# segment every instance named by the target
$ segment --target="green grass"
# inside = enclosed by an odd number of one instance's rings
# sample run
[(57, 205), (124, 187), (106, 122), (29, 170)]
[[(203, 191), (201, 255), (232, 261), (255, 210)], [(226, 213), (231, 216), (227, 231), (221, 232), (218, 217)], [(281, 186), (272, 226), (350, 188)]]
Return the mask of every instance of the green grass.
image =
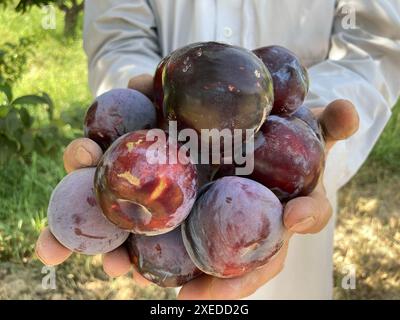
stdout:
[[(74, 128), (80, 128), (84, 112), (91, 99), (87, 84), (87, 64), (86, 57), (82, 49), (81, 35), (79, 32), (77, 39), (65, 40), (62, 35), (63, 28), (62, 13), (57, 11), (56, 15), (57, 21), (55, 30), (46, 30), (42, 28), (41, 23), (43, 16), (40, 9), (35, 8), (28, 14), (22, 15), (10, 9), (0, 11), (0, 43), (14, 42), (21, 37), (26, 37), (34, 39), (33, 54), (29, 59), (26, 71), (21, 79), (14, 86), (14, 96), (37, 93), (45, 91), (52, 97), (55, 105), (55, 117), (62, 116), (70, 125), (63, 129), (67, 137), (73, 137), (75, 132)], [(39, 231), (46, 223), (46, 212), (47, 204), (51, 191), (65, 173), (62, 166), (61, 149), (55, 157), (34, 155), (31, 163), (27, 164), (16, 161), (1, 169), (0, 180), (0, 261), (27, 261), (32, 256), (35, 240)], [(39, 113), (44, 111), (37, 109)]]
[(31, 163), (27, 164), (21, 163), (12, 163), (0, 172), (0, 253), (0, 260), (7, 261), (12, 260), (21, 261), (25, 261), (30, 258), (34, 248), (34, 244), (39, 231), (46, 225), (46, 213), (47, 203), (52, 190), (65, 173), (61, 165), (61, 155), (55, 159), (40, 157), (34, 154)]
[(73, 40), (64, 40), (62, 33), (63, 29), (62, 18), (62, 12), (56, 11), (57, 22), (55, 30), (47, 30), (42, 28), (41, 21), (43, 17), (42, 13), (38, 8), (33, 8), (30, 14), (21, 15), (10, 9), (4, 11), (0, 11), (0, 25), (1, 35), (0, 44), (8, 41), (12, 42), (21, 37), (27, 37), (34, 39), (33, 50), (33, 55), (28, 64), (27, 71), (24, 76), (15, 86), (15, 96), (34, 93), (45, 91), (52, 97), (56, 106), (56, 116), (61, 114), (61, 112), (73, 109), (78, 111), (85, 110), (91, 99), (87, 84), (87, 60), (82, 48), (81, 32), (78, 33), (77, 39)]
[(385, 168), (398, 174), (400, 174), (400, 167), (399, 163), (400, 157), (400, 99), (393, 109), (393, 113), (391, 118), (384, 131), (380, 137), (378, 141), (370, 155), (368, 161), (368, 165), (374, 165)]

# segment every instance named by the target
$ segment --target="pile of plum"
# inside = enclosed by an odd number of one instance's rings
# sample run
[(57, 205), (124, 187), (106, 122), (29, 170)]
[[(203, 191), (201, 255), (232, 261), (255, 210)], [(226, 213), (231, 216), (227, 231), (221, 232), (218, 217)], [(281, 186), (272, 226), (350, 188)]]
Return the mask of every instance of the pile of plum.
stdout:
[[(239, 276), (265, 264), (280, 250), (286, 238), (282, 217), (284, 203), (293, 198), (309, 194), (318, 183), (324, 164), (324, 143), (319, 124), (310, 111), (302, 105), (308, 90), (308, 73), (295, 55), (284, 47), (270, 46), (251, 51), (235, 46), (213, 42), (190, 44), (173, 52), (161, 61), (154, 76), (154, 101), (137, 91), (130, 89), (115, 89), (100, 95), (88, 109), (84, 124), (85, 136), (97, 142), (105, 152), (97, 168), (80, 169), (66, 176), (53, 191), (48, 210), (48, 219), (51, 232), (65, 246), (73, 251), (89, 255), (109, 252), (122, 245), (127, 247), (135, 269), (147, 279), (161, 286), (169, 287), (180, 286), (203, 273), (223, 278)], [(158, 163), (149, 162), (148, 151), (154, 142), (146, 139), (148, 131), (155, 128), (167, 129), (171, 120), (176, 121), (178, 129), (190, 128), (200, 133), (202, 129), (250, 129), (254, 134), (254, 171), (248, 176), (235, 176), (236, 164), (195, 164), (188, 154), (185, 161)], [(177, 147), (172, 139), (166, 139), (162, 147), (166, 151)], [(244, 135), (242, 144), (248, 143)]]

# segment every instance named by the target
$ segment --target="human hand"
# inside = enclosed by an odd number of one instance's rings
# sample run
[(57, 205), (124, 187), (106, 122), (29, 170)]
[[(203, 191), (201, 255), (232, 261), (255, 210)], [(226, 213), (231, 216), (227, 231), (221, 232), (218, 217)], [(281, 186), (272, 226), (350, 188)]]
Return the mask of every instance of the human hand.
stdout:
[[(195, 279), (183, 286), (179, 294), (179, 299), (236, 299), (246, 297), (277, 275), (283, 268), (289, 242), (288, 240), (279, 252), (268, 264), (241, 277), (230, 279), (221, 279), (205, 275)], [(324, 228), (332, 214), (331, 206), (326, 196), (322, 182), (320, 182), (314, 191), (309, 196), (296, 198), (286, 203), (284, 215), (284, 225), (289, 230), (288, 239), (294, 233), (302, 234), (319, 232)], [(336, 141), (348, 138), (358, 129), (358, 115), (354, 107), (349, 101), (341, 100), (336, 100), (324, 108), (314, 110), (319, 119), (324, 132), (327, 153)], [(68, 258), (71, 252), (56, 241), (46, 228), (39, 238), (37, 248), (38, 255), (45, 264), (58, 264)], [(129, 257), (125, 248), (121, 247), (103, 256), (103, 269), (111, 276), (119, 276), (129, 271), (130, 267)], [(134, 277), (141, 285), (149, 282), (135, 272)], [(73, 150), (77, 147), (71, 147), (71, 154), (75, 154)], [(68, 162), (70, 157), (66, 156), (64, 161)], [(75, 169), (86, 166), (76, 166)], [(92, 157), (93, 163), (97, 163)]]
[[(265, 265), (255, 270), (240, 277), (225, 279), (204, 275), (191, 281), (183, 286), (178, 296), (179, 299), (238, 299), (246, 297), (252, 294), (260, 287), (272, 279), (283, 270), (290, 237), (295, 233), (302, 234), (313, 233), (317, 233), (323, 229), (327, 224), (332, 214), (332, 209), (327, 197), (321, 178), (319, 183), (315, 189), (310, 195), (296, 198), (289, 201), (285, 206), (283, 220), (285, 226), (288, 230), (288, 238), (284, 245), (275, 257)], [(317, 116), (322, 127), (325, 140), (326, 154), (336, 142), (348, 138), (357, 131), (359, 123), (357, 111), (351, 102), (344, 100), (335, 100), (325, 108), (314, 109), (313, 112)]]
[[(68, 173), (81, 168), (92, 167), (97, 165), (103, 153), (99, 145), (92, 140), (87, 138), (78, 138), (70, 143), (66, 148), (63, 155), (64, 167)], [(41, 261), (47, 265), (58, 265), (65, 261), (73, 252), (60, 244), (51, 233), (48, 227), (41, 232), (36, 244), (36, 254)], [(106, 273), (112, 277), (120, 276), (126, 273), (130, 270), (131, 266), (126, 248), (122, 246), (112, 251), (103, 255), (103, 268)], [(143, 74), (133, 78), (129, 82), (128, 87), (137, 90), (141, 92), (150, 98), (152, 97), (153, 77), (147, 74)], [(135, 272), (133, 277), (140, 283), (146, 283), (145, 279)]]

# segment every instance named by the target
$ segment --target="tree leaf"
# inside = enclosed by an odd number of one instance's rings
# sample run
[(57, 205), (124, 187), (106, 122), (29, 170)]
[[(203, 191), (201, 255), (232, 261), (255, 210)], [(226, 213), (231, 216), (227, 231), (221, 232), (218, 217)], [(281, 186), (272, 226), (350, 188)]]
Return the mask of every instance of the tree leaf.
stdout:
[(20, 115), (21, 120), (25, 128), (29, 128), (31, 127), (33, 123), (33, 119), (29, 113), (26, 108), (22, 107), (22, 108), (18, 110)]
[(51, 98), (46, 92), (42, 92), (42, 96), (46, 101), (46, 103), (48, 106), (49, 119), (52, 120), (53, 120), (54, 110), (54, 104)]
[(9, 84), (5, 83), (0, 83), (0, 92), (4, 93), (7, 99), (7, 103), (10, 103), (12, 101), (13, 97), (12, 90)]
[(48, 100), (45, 98), (41, 96), (35, 95), (27, 95), (16, 98), (13, 102), (12, 100), (12, 105), (31, 105), (48, 104)]
[(20, 141), (22, 145), (23, 149), (23, 155), (27, 155), (33, 151), (34, 145), (34, 140), (31, 132), (29, 131), (25, 131), (22, 135)]
[(35, 138), (34, 142), (35, 146), (35, 150), (40, 153), (44, 153), (45, 152), (47, 143), (46, 144), (46, 139), (39, 135), (36, 135)]
[(12, 103), (12, 105), (46, 105), (48, 106), (47, 110), (49, 118), (51, 121), (53, 119), (54, 109), (54, 104), (52, 100), (48, 94), (44, 92), (43, 91), (42, 96), (36, 95), (27, 95), (16, 98)]
[(3, 118), (8, 114), (9, 110), (8, 106), (6, 105), (2, 106), (0, 106), (0, 118)]
[(18, 148), (17, 148), (16, 144), (3, 135), (0, 134), (0, 166), (2, 166), (6, 164), (10, 159), (17, 151)]
[(5, 133), (10, 139), (14, 139), (14, 134), (17, 130), (21, 129), (22, 125), (21, 121), (19, 118), (16, 110), (11, 110), (7, 115), (5, 119)]

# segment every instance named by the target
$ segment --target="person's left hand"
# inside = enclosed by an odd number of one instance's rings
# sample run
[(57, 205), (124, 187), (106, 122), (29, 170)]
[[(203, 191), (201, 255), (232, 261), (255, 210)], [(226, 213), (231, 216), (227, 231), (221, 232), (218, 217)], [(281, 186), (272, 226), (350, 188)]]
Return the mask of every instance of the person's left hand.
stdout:
[[(69, 173), (81, 168), (94, 167), (98, 164), (102, 155), (102, 151), (99, 145), (87, 138), (78, 138), (70, 143), (65, 149), (63, 158), (65, 170)], [(53, 236), (48, 227), (41, 231), (41, 232), (36, 244), (36, 256), (46, 265), (58, 265), (62, 263), (71, 256), (72, 251), (65, 247)], [(122, 246), (114, 250), (103, 255), (103, 269), (110, 277), (116, 277), (125, 274), (131, 270), (131, 265), (127, 250)], [(152, 100), (153, 94), (153, 77), (148, 74), (142, 74), (129, 79), (128, 88), (134, 89), (144, 94)], [(133, 276), (136, 282), (140, 284), (146, 284), (147, 280), (141, 276), (138, 272), (134, 272)]]
[[(265, 265), (255, 270), (240, 277), (223, 279), (210, 276), (204, 275), (191, 281), (183, 286), (178, 296), (179, 299), (239, 299), (249, 296), (283, 270), (290, 237), (295, 233), (302, 234), (313, 233), (317, 233), (323, 229), (327, 224), (332, 214), (332, 208), (327, 198), (325, 190), (321, 178), (319, 183), (315, 189), (310, 195), (296, 198), (288, 202), (285, 207), (283, 220), (285, 226), (288, 230), (288, 238), (284, 245), (275, 257)], [(359, 118), (356, 110), (351, 102), (344, 100), (335, 100), (325, 108), (314, 109), (313, 111), (318, 118), (322, 127), (326, 143), (326, 154), (336, 141), (345, 139), (349, 137), (357, 131), (359, 123)]]

